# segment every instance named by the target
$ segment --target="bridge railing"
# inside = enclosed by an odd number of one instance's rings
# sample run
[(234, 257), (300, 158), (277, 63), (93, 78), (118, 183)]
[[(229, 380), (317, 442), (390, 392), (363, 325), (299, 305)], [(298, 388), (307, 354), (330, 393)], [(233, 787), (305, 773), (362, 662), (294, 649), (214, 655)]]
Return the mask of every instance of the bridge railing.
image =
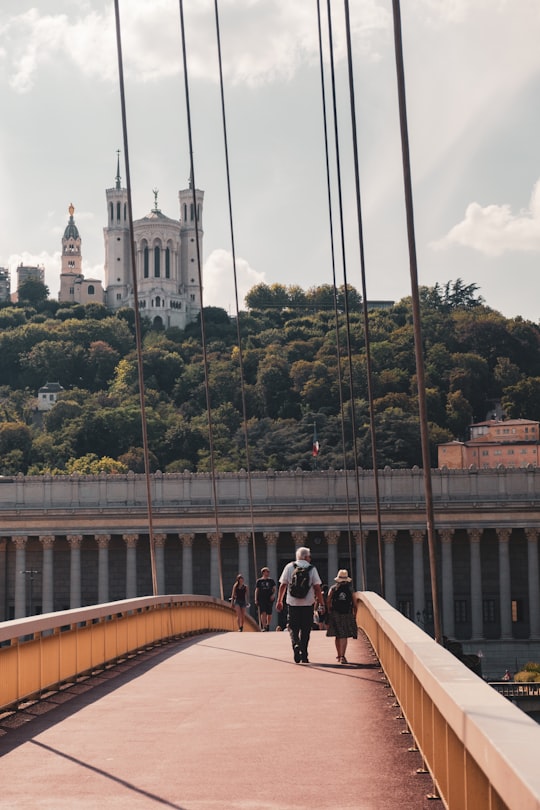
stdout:
[(540, 770), (538, 766), (538, 751), (540, 747), (540, 728), (534, 721), (468, 669), (450, 653), (376, 594), (364, 592), (359, 594), (358, 624), (366, 633), (374, 649), (440, 797), (449, 810), (509, 810), (540, 807)]
[[(118, 601), (84, 608), (64, 611), (0, 623), (0, 710), (15, 707), (26, 700), (37, 697), (77, 678), (116, 663), (127, 656), (147, 647), (175, 638), (215, 631), (231, 631), (236, 629), (236, 615), (229, 603), (211, 597), (195, 595), (169, 595)], [(255, 631), (259, 628), (251, 617), (246, 617), (244, 630)]]

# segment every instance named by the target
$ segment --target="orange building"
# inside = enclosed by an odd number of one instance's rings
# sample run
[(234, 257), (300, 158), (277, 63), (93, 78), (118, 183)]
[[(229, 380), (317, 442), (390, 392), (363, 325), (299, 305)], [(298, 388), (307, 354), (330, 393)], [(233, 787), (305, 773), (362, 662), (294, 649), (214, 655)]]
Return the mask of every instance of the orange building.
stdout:
[(495, 468), (501, 465), (508, 467), (525, 467), (529, 465), (539, 466), (539, 422), (525, 419), (513, 419), (508, 420), (491, 420), (470, 425), (470, 438), (467, 442), (453, 441), (438, 445), (438, 468), (463, 469), (473, 465), (480, 469)]

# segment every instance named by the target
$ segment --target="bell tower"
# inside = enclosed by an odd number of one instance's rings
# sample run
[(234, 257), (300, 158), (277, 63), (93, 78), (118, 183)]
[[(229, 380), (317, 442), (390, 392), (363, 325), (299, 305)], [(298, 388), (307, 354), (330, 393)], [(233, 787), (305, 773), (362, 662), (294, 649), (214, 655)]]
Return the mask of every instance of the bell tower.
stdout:
[(81, 251), (81, 240), (79, 232), (74, 220), (74, 206), (70, 203), (69, 210), (69, 220), (62, 239), (62, 252), (61, 265), (60, 288), (58, 299), (61, 302), (69, 302), (75, 300), (74, 293), (74, 285), (76, 280), (80, 278), (82, 274), (81, 269), (82, 260)]
[(108, 214), (108, 224), (104, 229), (105, 251), (105, 258), (104, 273), (106, 293), (106, 304), (111, 309), (117, 309), (125, 305), (129, 294), (131, 274), (130, 270), (131, 264), (127, 190), (122, 188), (120, 172), (120, 150), (117, 154), (117, 170), (114, 187), (106, 190), (106, 195)]

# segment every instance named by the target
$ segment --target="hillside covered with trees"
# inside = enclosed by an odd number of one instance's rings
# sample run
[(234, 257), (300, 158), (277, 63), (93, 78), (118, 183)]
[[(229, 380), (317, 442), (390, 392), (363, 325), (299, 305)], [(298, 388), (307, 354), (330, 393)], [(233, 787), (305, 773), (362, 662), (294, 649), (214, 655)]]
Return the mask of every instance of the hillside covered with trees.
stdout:
[[(242, 398), (246, 406), (251, 470), (344, 468), (343, 439), (345, 435), (347, 466), (352, 466), (350, 371), (352, 367), (360, 467), (372, 468), (361, 296), (353, 288), (348, 290), (350, 334), (347, 338), (343, 288), (338, 293), (338, 323), (336, 328), (332, 287), (301, 288), (261, 284), (251, 290), (238, 323), (222, 309), (209, 307), (204, 310), (208, 377), (216, 468), (227, 472), (246, 468)], [(143, 471), (141, 429), (133, 311), (124, 309), (112, 316), (102, 305), (62, 305), (32, 291), (32, 296), (0, 309), (0, 472), (4, 475), (56, 472)], [(519, 318), (507, 319), (484, 304), (475, 286), (458, 281), (422, 290), (422, 324), (432, 459), (436, 465), (436, 444), (454, 438), (467, 438), (469, 423), (484, 420), (496, 402), (501, 402), (507, 417), (540, 418), (540, 330), (537, 324)], [(168, 472), (209, 470), (208, 418), (200, 321), (182, 330), (153, 331), (143, 319), (144, 371), (148, 432), (153, 470)], [(408, 467), (421, 464), (411, 304), (407, 297), (386, 309), (373, 309), (369, 315), (374, 405), (379, 466)], [(51, 412), (37, 413), (36, 393), (46, 382), (58, 382), (65, 388)], [(311, 456), (314, 425), (321, 450), (317, 458)], [(237, 329), (242, 337), (243, 391), (241, 384)], [(338, 378), (338, 338), (340, 343), (341, 393)], [(352, 351), (352, 363), (347, 360), (348, 342)]]

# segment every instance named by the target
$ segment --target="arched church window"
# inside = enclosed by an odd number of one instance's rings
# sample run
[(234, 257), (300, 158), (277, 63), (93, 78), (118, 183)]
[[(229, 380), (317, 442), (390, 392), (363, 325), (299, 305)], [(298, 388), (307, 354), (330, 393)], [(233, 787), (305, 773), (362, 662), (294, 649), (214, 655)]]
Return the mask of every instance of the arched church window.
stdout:
[(121, 203), (119, 202), (117, 202), (117, 220), (120, 221), (121, 219)]
[(190, 206), (190, 216), (192, 222), (194, 219), (194, 207), (192, 203)]
[(124, 221), (126, 221), (127, 217), (127, 203), (124, 203)]
[(165, 253), (165, 276), (168, 280), (170, 277), (170, 249), (171, 248), (167, 247)]
[(159, 295), (157, 295), (155, 301), (155, 305), (158, 309), (161, 305), (161, 299)]
[(143, 266), (144, 278), (148, 278), (149, 276), (149, 253), (148, 248), (146, 245), (143, 252)]
[(183, 216), (184, 222), (187, 221), (187, 206), (185, 203), (183, 207), (184, 209), (184, 218)]
[(114, 207), (112, 201), (110, 204), (110, 219), (112, 222), (114, 215)]
[(95, 293), (95, 289), (94, 285), (88, 285), (88, 295), (94, 295)]
[(161, 251), (159, 246), (154, 247), (154, 277), (159, 278), (160, 276), (160, 257)]

